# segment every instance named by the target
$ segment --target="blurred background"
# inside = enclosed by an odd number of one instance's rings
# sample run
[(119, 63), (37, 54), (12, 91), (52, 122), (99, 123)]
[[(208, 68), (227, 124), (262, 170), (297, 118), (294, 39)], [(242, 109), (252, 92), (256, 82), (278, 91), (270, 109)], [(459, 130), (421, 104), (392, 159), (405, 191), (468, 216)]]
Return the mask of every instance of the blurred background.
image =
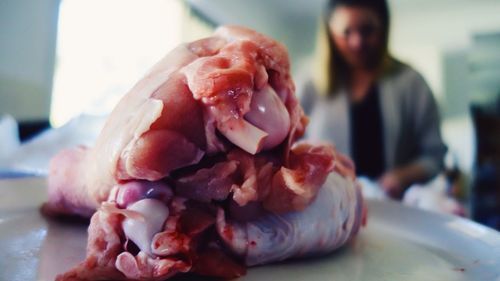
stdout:
[[(239, 24), (248, 26), (277, 39), (288, 47), (292, 62), (293, 75), (299, 84), (302, 73), (308, 71), (309, 60), (313, 53), (318, 17), (324, 4), (324, 0), (184, 0), (0, 0), (0, 117), (0, 136), (4, 141), (0, 148), (6, 156), (21, 142), (25, 142), (47, 128), (59, 128), (80, 115), (102, 116), (109, 112), (118, 99), (146, 72), (149, 67), (179, 43), (207, 36), (220, 24)], [(471, 218), (500, 229), (500, 0), (390, 0), (391, 16), (390, 49), (395, 56), (416, 68), (425, 78), (430, 85), (440, 106), (443, 136), (449, 150), (446, 162), (453, 195), (469, 206)]]

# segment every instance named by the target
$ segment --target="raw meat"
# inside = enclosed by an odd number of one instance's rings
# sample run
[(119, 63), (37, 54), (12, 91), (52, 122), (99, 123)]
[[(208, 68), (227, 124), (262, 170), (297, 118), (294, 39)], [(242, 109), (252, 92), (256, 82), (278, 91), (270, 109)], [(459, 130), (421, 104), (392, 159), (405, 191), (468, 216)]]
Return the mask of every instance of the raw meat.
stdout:
[(354, 237), (366, 217), (352, 162), (329, 144), (314, 144), (296, 141), (303, 135), (307, 121), (295, 96), (286, 47), (260, 33), (241, 27), (225, 26), (217, 29), (213, 36), (177, 47), (153, 67), (151, 71), (133, 87), (112, 112), (94, 147), (79, 147), (60, 152), (51, 162), (49, 181), (49, 199), (42, 211), (49, 215), (77, 215), (91, 218), (86, 260), (72, 270), (59, 276), (56, 280), (164, 280), (176, 274), (187, 272), (223, 278), (233, 278), (245, 274), (246, 267), (296, 257), (322, 254), (338, 248)]

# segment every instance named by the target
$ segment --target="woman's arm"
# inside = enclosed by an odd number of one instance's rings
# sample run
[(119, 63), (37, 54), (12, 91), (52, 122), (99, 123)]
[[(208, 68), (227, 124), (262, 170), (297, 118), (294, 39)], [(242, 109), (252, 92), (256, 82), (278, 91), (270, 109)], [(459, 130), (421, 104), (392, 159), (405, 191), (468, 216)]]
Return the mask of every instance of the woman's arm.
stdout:
[(443, 169), (444, 165), (443, 159), (446, 153), (447, 149), (441, 138), (439, 114), (437, 104), (429, 87), (420, 74), (414, 72), (414, 77), (409, 85), (411, 90), (407, 92), (407, 112), (411, 113), (409, 119), (412, 122), (411, 127), (415, 131), (411, 134), (415, 139), (417, 146), (417, 152), (413, 161), (388, 171), (378, 180), (380, 184), (389, 196), (396, 198), (400, 198), (406, 189), (412, 184), (426, 181), (437, 175)]

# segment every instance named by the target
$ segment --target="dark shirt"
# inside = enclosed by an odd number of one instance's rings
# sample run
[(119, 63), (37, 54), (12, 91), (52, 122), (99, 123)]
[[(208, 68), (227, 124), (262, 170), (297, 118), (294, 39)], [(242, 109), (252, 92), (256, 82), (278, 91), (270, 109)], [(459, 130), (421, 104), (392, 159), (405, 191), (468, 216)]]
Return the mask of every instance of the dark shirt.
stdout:
[(356, 168), (357, 175), (362, 176), (366, 176), (372, 179), (375, 179), (381, 176), (385, 169), (383, 130), (382, 114), (381, 113), (378, 87), (375, 85), (370, 88), (368, 95), (362, 101), (351, 104), (350, 108), (351, 128), (351, 146), (353, 158)]

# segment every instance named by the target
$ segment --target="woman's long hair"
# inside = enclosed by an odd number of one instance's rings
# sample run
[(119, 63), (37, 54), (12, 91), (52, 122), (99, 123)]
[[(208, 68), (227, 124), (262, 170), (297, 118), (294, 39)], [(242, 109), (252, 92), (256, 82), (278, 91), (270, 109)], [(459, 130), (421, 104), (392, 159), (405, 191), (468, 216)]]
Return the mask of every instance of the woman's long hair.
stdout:
[(382, 27), (382, 48), (378, 62), (379, 68), (383, 72), (388, 69), (392, 60), (388, 51), (388, 44), (390, 19), (388, 6), (386, 0), (329, 0), (320, 19), (318, 28), (315, 55), (313, 81), (319, 93), (323, 95), (330, 95), (344, 85), (343, 83), (348, 80), (347, 64), (339, 54), (334, 43), (329, 27), (329, 19), (336, 8), (340, 6), (357, 7), (362, 7), (367, 8), (375, 12), (381, 21)]

